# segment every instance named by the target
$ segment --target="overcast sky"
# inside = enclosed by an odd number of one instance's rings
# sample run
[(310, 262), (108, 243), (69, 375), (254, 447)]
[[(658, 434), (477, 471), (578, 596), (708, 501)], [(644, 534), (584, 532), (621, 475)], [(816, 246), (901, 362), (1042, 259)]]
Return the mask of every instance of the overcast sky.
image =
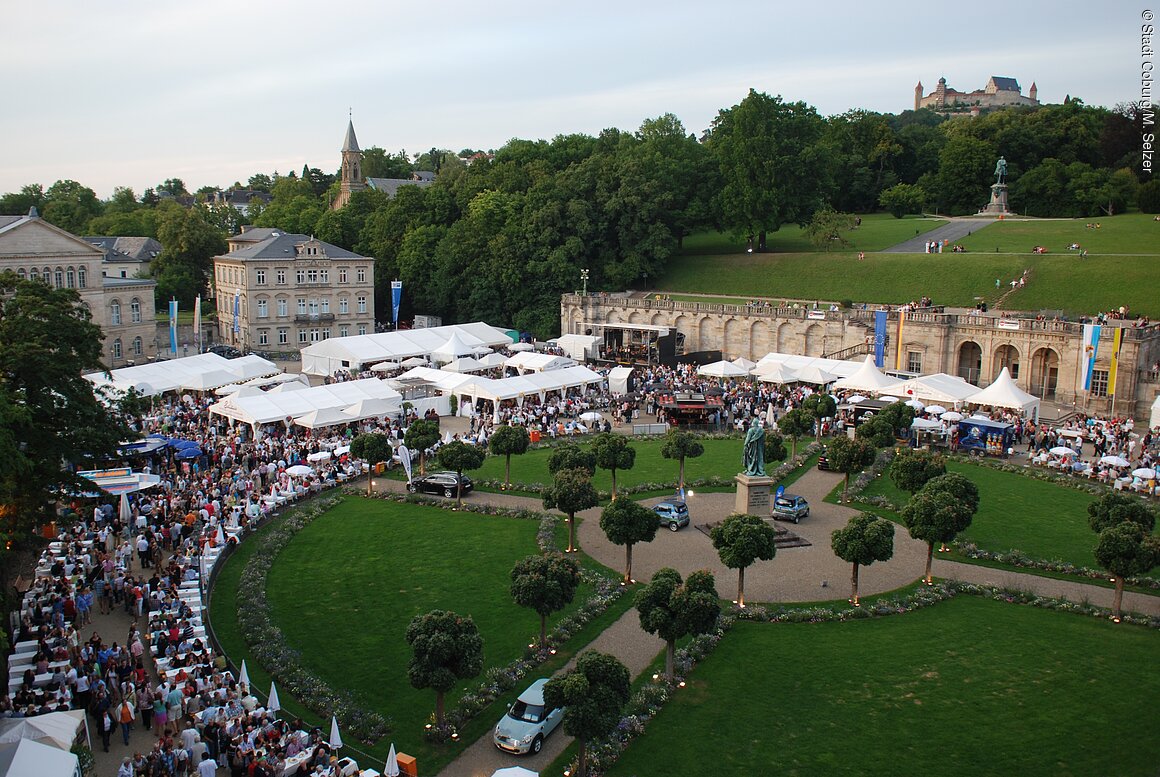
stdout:
[(982, 88), (991, 74), (1015, 77), (1025, 91), (1037, 81), (1040, 101), (1061, 102), (1067, 93), (1106, 106), (1140, 97), (1140, 6), (1123, 2), (971, 4), (834, 2), (593, 0), (583, 3), (526, 2), (309, 1), (62, 0), (56, 3), (7, 3), (0, 25), (0, 69), (6, 80), (0, 120), (0, 193), (71, 177), (108, 198), (115, 186), (131, 186), (137, 194), (169, 177), (180, 177), (191, 191), (205, 185), (226, 186), (260, 172), (300, 170), (303, 165), (336, 171), (350, 109), (361, 146), (413, 153), (430, 149), (497, 148), (512, 138), (549, 138), (562, 133), (595, 134), (608, 126), (633, 131), (646, 119), (673, 112), (691, 133), (706, 130), (719, 110), (737, 104), (751, 88), (812, 104), (825, 116), (856, 108), (895, 113), (912, 107), (914, 85), (921, 79), (928, 92), (942, 75), (958, 90)]

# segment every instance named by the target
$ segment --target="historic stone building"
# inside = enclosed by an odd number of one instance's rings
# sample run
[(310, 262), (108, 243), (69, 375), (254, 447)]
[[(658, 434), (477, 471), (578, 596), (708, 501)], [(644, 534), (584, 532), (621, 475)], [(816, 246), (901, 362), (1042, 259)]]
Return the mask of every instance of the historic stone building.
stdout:
[(156, 358), (158, 350), (157, 328), (154, 299), (156, 284), (152, 279), (107, 275), (106, 251), (83, 238), (76, 236), (41, 219), (34, 210), (28, 216), (0, 216), (0, 271), (10, 270), (22, 279), (38, 280), (55, 286), (75, 289), (104, 335), (104, 363), (111, 369)]
[[(1107, 392), (1114, 327), (1124, 325), (1117, 377), (1115, 412), (1144, 416), (1160, 389), (1160, 377), (1152, 368), (1160, 358), (1160, 323), (1137, 329), (1131, 321), (1111, 322), (1103, 328), (1089, 392), (1083, 389), (1083, 325), (1070, 322), (1036, 320), (1033, 316), (1005, 311), (997, 313), (955, 312), (937, 308), (902, 313), (892, 308), (888, 313), (886, 366), (910, 372), (955, 374), (985, 388), (1006, 365), (1021, 388), (1045, 399), (1103, 414), (1113, 411)], [(754, 361), (771, 352), (844, 359), (861, 358), (872, 351), (875, 309), (743, 306), (634, 297), (564, 294), (561, 305), (561, 333), (603, 335), (607, 330), (642, 328), (675, 332), (677, 354), (719, 350), (726, 358), (745, 357)]]
[(434, 173), (426, 171), (416, 171), (411, 178), (401, 179), (373, 177), (365, 177), (362, 168), (362, 155), (353, 126), (350, 120), (341, 151), (342, 159), (339, 183), (340, 187), (339, 193), (331, 205), (331, 210), (338, 210), (348, 203), (353, 193), (370, 188), (385, 192), (388, 197), (393, 197), (402, 185), (429, 186), (434, 180)]
[(992, 76), (984, 88), (964, 93), (948, 86), (945, 77), (940, 77), (936, 88), (924, 97), (921, 81), (916, 85), (914, 95), (914, 110), (929, 108), (941, 113), (957, 110), (982, 110), (1021, 105), (1035, 106), (1040, 104), (1037, 98), (1037, 85), (1033, 82), (1026, 97), (1021, 94), (1021, 88), (1016, 79), (1008, 77)]

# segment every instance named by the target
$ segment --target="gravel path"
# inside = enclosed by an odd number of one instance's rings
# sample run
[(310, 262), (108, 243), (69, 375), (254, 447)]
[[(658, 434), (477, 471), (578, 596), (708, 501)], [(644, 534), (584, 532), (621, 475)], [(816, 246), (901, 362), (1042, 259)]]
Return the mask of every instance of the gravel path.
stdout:
[(952, 219), (946, 224), (933, 230), (923, 233), (896, 245), (882, 249), (881, 253), (924, 253), (926, 242), (948, 240), (953, 244), (964, 237), (993, 223), (993, 219), (967, 219)]

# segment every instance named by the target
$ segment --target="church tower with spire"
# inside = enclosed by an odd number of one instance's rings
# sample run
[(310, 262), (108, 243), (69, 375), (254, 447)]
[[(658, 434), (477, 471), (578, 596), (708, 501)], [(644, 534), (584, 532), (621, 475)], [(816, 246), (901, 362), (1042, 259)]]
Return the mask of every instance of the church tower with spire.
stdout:
[(348, 127), (341, 151), (342, 157), (339, 194), (331, 205), (331, 210), (338, 210), (345, 206), (353, 193), (365, 189), (366, 185), (361, 166), (362, 158), (362, 153), (359, 147), (351, 119), (348, 123)]

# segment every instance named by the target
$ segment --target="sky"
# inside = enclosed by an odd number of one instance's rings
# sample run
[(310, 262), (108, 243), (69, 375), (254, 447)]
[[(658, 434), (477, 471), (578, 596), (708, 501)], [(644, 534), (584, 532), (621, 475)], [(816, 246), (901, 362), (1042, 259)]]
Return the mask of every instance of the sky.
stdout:
[(361, 146), (416, 153), (431, 149), (496, 149), (512, 138), (536, 139), (615, 128), (633, 132), (644, 120), (672, 112), (697, 135), (709, 127), (717, 113), (740, 102), (750, 89), (809, 103), (828, 116), (854, 108), (893, 113), (912, 108), (916, 81), (931, 91), (941, 75), (962, 92), (984, 87), (989, 75), (1014, 76), (1025, 91), (1036, 81), (1041, 102), (1059, 103), (1069, 94), (1099, 106), (1140, 99), (1140, 17), (1147, 4), (1028, 2), (978, 5), (935, 2), (846, 2), (590, 0), (584, 3), (467, 0), (368, 2), (176, 0), (61, 0), (55, 3), (7, 3), (0, 28), (0, 71), (6, 74), (0, 117), (0, 193), (63, 179), (77, 180), (107, 199), (118, 185), (136, 192), (176, 176), (192, 191), (207, 185), (225, 187), (259, 173), (300, 171), (304, 164), (334, 173), (350, 114)]

